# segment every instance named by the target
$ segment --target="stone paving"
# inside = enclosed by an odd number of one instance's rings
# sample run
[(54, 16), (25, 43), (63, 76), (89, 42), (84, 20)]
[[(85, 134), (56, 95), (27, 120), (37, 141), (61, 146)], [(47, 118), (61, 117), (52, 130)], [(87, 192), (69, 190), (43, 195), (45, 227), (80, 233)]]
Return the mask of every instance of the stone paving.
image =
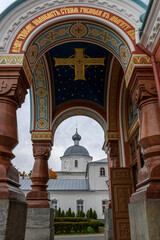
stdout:
[(104, 240), (104, 234), (96, 234), (98, 235), (94, 234), (95, 235), (91, 234), (93, 235), (89, 234), (91, 235), (73, 235), (75, 236), (71, 235), (55, 236), (55, 240)]

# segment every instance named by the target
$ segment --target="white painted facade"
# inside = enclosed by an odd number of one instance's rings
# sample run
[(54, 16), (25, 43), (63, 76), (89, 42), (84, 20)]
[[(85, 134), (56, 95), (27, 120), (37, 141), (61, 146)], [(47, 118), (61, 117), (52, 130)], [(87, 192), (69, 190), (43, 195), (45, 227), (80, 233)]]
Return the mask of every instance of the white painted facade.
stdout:
[[(90, 157), (84, 156), (75, 156), (77, 155), (73, 156), (61, 157), (61, 170), (65, 172), (85, 172), (86, 170), (87, 164), (92, 161), (92, 157), (88, 156)], [(76, 164), (77, 162), (77, 166)]]
[[(107, 159), (102, 159), (98, 161), (92, 161), (92, 157), (88, 153), (87, 149), (79, 145), (79, 141), (81, 140), (81, 136), (77, 132), (72, 138), (74, 142), (74, 145), (66, 149), (65, 153), (61, 159), (61, 171), (57, 173), (57, 179), (50, 179), (48, 183), (48, 191), (50, 202), (53, 206), (56, 209), (60, 208), (66, 212), (69, 208), (76, 213), (78, 212), (78, 207), (85, 213), (91, 208), (96, 211), (98, 219), (104, 219), (104, 209), (107, 204), (109, 199), (108, 178), (108, 166)], [(22, 190), (26, 195), (30, 188), (31, 183), (30, 179), (21, 179), (20, 181)]]
[(52, 193), (54, 192), (50, 192), (50, 197), (51, 201), (56, 199), (57, 201), (57, 208), (61, 207), (61, 210), (67, 211), (69, 208), (76, 213), (77, 213), (77, 200), (83, 200), (83, 211), (86, 213), (88, 209), (92, 208), (93, 211), (94, 209), (97, 213), (97, 218), (100, 219), (104, 219), (103, 206), (103, 201), (108, 201), (109, 197), (108, 192), (105, 190), (101, 190), (103, 191), (95, 191), (77, 192), (69, 191), (65, 192), (63, 191), (60, 193), (59, 191)]

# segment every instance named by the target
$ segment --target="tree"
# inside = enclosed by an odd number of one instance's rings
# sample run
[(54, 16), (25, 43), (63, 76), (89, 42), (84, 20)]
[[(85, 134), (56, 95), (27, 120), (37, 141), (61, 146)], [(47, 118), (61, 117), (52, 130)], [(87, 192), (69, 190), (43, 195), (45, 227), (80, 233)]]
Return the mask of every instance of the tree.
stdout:
[(57, 179), (57, 175), (56, 172), (53, 171), (51, 167), (49, 170), (49, 178), (52, 179)]
[(71, 209), (70, 207), (68, 211), (66, 211), (66, 217), (72, 217), (72, 214)]

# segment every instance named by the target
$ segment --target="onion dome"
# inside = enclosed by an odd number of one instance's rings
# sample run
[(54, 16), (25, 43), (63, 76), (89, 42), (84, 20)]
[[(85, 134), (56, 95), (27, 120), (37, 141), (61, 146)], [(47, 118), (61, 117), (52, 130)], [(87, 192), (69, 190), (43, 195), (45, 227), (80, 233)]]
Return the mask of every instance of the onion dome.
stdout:
[(72, 136), (73, 142), (74, 140), (74, 145), (69, 147), (70, 148), (65, 149), (67, 150), (65, 151), (63, 156), (87, 156), (88, 158), (89, 154), (86, 148), (82, 146), (79, 145), (79, 141), (81, 140), (81, 136), (78, 133), (76, 128), (76, 133)]

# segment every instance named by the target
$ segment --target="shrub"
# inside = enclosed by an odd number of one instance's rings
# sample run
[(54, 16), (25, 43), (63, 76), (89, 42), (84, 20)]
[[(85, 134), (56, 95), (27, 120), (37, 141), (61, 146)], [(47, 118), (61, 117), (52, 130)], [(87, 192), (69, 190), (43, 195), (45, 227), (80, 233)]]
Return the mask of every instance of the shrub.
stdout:
[(57, 211), (56, 209), (55, 216), (56, 217), (61, 217), (62, 213), (61, 215), (61, 208), (60, 207)]
[(54, 222), (87, 222), (88, 220), (89, 219), (77, 217), (55, 217)]
[(92, 212), (92, 208), (91, 208), (87, 211), (86, 216), (88, 219), (97, 219), (97, 214), (95, 210), (93, 211)]
[(85, 213), (82, 211), (78, 211), (77, 213), (77, 217), (83, 217), (84, 218), (85, 217)]
[(97, 234), (99, 231), (99, 224), (98, 220), (91, 220), (90, 225)]
[(87, 222), (56, 222), (54, 223), (55, 229), (55, 233), (71, 233), (71, 231), (73, 231), (79, 233), (86, 233), (87, 231), (87, 227), (88, 229), (89, 223)]
[(61, 213), (61, 217), (65, 217), (65, 214), (64, 209)]
[(87, 229), (87, 232), (90, 233), (94, 233), (94, 232), (93, 228), (89, 226)]
[(71, 207), (70, 209), (69, 207), (69, 209), (66, 213), (66, 217), (72, 217)]
[(75, 217), (75, 213), (73, 211), (72, 213), (72, 217)]
[(95, 210), (94, 211), (92, 214), (92, 218), (94, 219), (97, 219), (97, 214)]
[(92, 209), (91, 208), (87, 211), (86, 216), (88, 219), (92, 219), (91, 218)]

